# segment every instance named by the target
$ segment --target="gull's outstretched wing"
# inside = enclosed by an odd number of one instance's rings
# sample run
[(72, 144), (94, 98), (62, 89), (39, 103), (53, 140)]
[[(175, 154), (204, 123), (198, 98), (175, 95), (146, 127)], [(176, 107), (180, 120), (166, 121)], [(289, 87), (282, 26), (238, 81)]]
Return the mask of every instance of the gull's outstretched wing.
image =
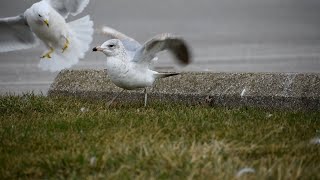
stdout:
[(27, 49), (33, 47), (38, 44), (38, 40), (30, 29), (23, 15), (18, 16), (6, 18), (0, 18), (0, 52), (6, 52), (23, 49)]
[(137, 52), (133, 59), (134, 62), (141, 63), (150, 63), (150, 61), (154, 58), (155, 58), (157, 53), (165, 50), (169, 50), (177, 59), (182, 64), (189, 64), (191, 60), (191, 54), (184, 40), (180, 38), (170, 34), (164, 33), (166, 34), (161, 34), (154, 37), (150, 40), (145, 43)]
[(69, 14), (75, 16), (83, 11), (84, 9), (88, 4), (90, 0), (44, 0), (46, 1), (58, 12), (65, 18), (67, 18)]
[(106, 36), (107, 40), (110, 39), (119, 39), (122, 43), (127, 51), (128, 51), (129, 55), (133, 57), (137, 50), (141, 48), (141, 44), (132, 38), (112, 28), (105, 26), (104, 25), (101, 29), (100, 33)]

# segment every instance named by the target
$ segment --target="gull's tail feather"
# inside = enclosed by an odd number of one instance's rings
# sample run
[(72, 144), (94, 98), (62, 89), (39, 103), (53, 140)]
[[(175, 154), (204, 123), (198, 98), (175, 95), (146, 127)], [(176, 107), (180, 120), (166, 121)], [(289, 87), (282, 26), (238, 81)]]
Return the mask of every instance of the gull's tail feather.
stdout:
[(89, 50), (90, 46), (90, 44), (92, 41), (92, 36), (94, 31), (93, 26), (93, 21), (90, 20), (90, 16), (88, 14), (87, 16), (71, 22), (69, 24), (74, 33), (74, 40), (78, 43), (74, 45), (77, 47), (77, 48), (80, 54), (78, 56), (79, 58), (83, 58), (85, 56), (85, 52)]
[(181, 73), (158, 73), (154, 75), (156, 78), (164, 78), (172, 76), (178, 75)]
[(56, 49), (52, 55), (52, 59), (41, 59), (38, 66), (44, 70), (48, 70), (52, 72), (57, 71), (68, 68), (78, 63), (79, 59), (84, 58), (86, 52), (89, 50), (90, 44), (92, 41), (92, 36), (94, 31), (93, 27), (93, 23), (90, 19), (89, 15), (76, 20), (69, 23), (68, 24), (70, 28), (69, 41), (69, 47), (62, 54), (62, 49)]

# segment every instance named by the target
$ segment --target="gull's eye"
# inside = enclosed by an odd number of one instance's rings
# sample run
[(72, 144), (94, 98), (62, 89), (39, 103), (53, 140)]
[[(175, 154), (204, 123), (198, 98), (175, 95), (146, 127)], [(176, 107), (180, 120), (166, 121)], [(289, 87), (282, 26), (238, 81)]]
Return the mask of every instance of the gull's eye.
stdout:
[(38, 15), (39, 17), (43, 17), (39, 14)]
[(112, 44), (106, 45), (110, 48), (112, 48), (116, 45)]

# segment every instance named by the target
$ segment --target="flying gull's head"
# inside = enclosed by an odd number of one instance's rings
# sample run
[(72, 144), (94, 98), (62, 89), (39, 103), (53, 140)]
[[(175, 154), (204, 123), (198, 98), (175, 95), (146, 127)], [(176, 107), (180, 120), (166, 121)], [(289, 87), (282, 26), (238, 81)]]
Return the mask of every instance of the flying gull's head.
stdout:
[(43, 24), (44, 24), (49, 27), (49, 19), (50, 21), (49, 17), (50, 9), (48, 4), (46, 3), (36, 3), (35, 5), (34, 3), (33, 10), (36, 20)]
[(125, 51), (122, 42), (118, 39), (111, 39), (105, 42), (100, 46), (95, 47), (91, 50), (96, 51), (100, 51), (104, 53), (107, 57), (118, 56), (116, 55), (123, 54)]

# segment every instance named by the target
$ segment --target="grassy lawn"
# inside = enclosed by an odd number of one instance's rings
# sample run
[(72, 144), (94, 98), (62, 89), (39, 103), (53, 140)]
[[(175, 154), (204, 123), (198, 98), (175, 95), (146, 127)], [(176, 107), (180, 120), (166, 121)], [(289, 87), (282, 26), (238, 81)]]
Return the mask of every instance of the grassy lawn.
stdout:
[(131, 179), (135, 178), (144, 179), (184, 179), (188, 178), (203, 179), (233, 179), (238, 177), (239, 170), (251, 167), (254, 172), (244, 174), (239, 178), (248, 179), (320, 179), (320, 144), (312, 143), (312, 139), (320, 136), (320, 112), (293, 112), (260, 110), (251, 108), (215, 108), (204, 106), (188, 106), (176, 104), (152, 103), (145, 109), (142, 104), (115, 104), (111, 108), (106, 108), (106, 101), (88, 101), (70, 98), (52, 98), (27, 95), (23, 96), (0, 97), (0, 179), (15, 179), (19, 178), (38, 179), (62, 179), (66, 178), (83, 179)]

